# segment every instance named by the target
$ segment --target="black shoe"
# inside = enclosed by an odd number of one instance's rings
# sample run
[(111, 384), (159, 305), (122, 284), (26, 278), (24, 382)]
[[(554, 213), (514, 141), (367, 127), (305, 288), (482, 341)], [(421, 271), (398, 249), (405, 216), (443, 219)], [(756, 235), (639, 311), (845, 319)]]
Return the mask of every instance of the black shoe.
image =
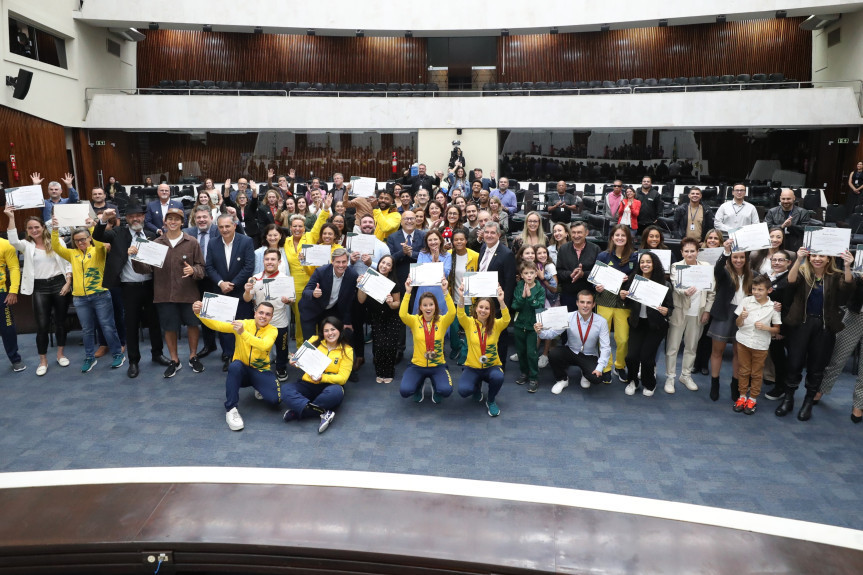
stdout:
[(204, 371), (204, 367), (197, 356), (194, 356), (189, 358), (188, 364), (194, 373), (200, 373)]
[(773, 388), (764, 394), (764, 397), (768, 400), (775, 401), (783, 398), (785, 394), (784, 390), (784, 386), (780, 384), (776, 384)]
[(354, 382), (358, 382), (359, 380), (358, 372), (359, 371), (356, 370), (352, 371), (348, 379), (349, 381)]
[(811, 418), (812, 410), (814, 403), (814, 399), (811, 397), (805, 397), (804, 400), (799, 412), (798, 411), (797, 419), (800, 421), (807, 421)]
[(212, 353), (214, 350), (215, 352), (215, 347), (211, 347), (207, 345), (206, 345), (197, 353), (197, 357), (200, 359), (205, 357)]
[(719, 378), (712, 378), (711, 383), (711, 388), (709, 394), (710, 399), (715, 402), (719, 400), (719, 389), (720, 385)]
[(398, 351), (396, 355), (395, 362), (396, 363), (397, 363), (401, 362), (404, 358), (404, 352), (402, 351)]
[(171, 361), (170, 364), (164, 373), (164, 378), (173, 378), (176, 374), (182, 367), (180, 363)]
[(127, 372), (128, 377), (131, 378), (136, 378), (139, 374), (139, 368), (137, 363), (130, 363)]
[(732, 402), (736, 402), (740, 396), (739, 389), (739, 382), (737, 378), (732, 378), (730, 385), (730, 391)]
[(602, 377), (601, 379), (604, 384), (610, 384), (612, 383), (611, 378), (611, 371), (607, 371), (609, 372), (603, 372)]
[(227, 372), (231, 361), (230, 359), (224, 359), (223, 362), (222, 372)]
[(171, 359), (163, 355), (158, 355), (160, 356), (155, 356), (152, 358), (152, 362), (166, 367), (171, 365)]
[(707, 367), (703, 367), (702, 369), (701, 367), (700, 373), (705, 376), (709, 375), (709, 370)]
[(288, 377), (288, 373), (286, 369), (282, 369), (284, 370), (277, 370), (277, 378), (279, 382), (283, 382), (287, 381)]
[(621, 369), (616, 369), (616, 373), (621, 383), (628, 383), (629, 381), (627, 372), (625, 368)]
[(774, 414), (778, 417), (783, 417), (794, 410), (794, 401), (793, 392), (786, 392), (784, 396), (780, 405), (776, 409)]
[(851, 412), (850, 418), (853, 423), (856, 424), (863, 422), (863, 416), (856, 416), (852, 413)]

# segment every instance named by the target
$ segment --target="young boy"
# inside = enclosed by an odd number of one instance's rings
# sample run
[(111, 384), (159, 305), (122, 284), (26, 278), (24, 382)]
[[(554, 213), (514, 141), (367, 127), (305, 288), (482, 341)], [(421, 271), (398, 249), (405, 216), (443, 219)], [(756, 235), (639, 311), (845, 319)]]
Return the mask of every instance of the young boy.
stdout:
[(515, 313), (515, 319), (513, 323), (516, 352), (518, 356), (521, 375), (516, 381), (519, 386), (528, 383), (528, 392), (535, 393), (538, 387), (538, 364), (537, 335), (534, 329), (536, 322), (536, 312), (544, 310), (545, 294), (545, 289), (536, 281), (538, 270), (535, 262), (522, 262), (518, 269), (520, 276), (522, 280), (517, 284), (511, 308)]
[(733, 408), (735, 412), (743, 412), (750, 415), (756, 411), (756, 399), (761, 391), (763, 368), (769, 349), (772, 336), (779, 332), (781, 321), (780, 313), (774, 309), (774, 302), (767, 297), (772, 290), (770, 279), (761, 273), (752, 280), (751, 295), (744, 298), (735, 311), (737, 316), (736, 324), (738, 328), (736, 339), (738, 346), (738, 387), (740, 395)]

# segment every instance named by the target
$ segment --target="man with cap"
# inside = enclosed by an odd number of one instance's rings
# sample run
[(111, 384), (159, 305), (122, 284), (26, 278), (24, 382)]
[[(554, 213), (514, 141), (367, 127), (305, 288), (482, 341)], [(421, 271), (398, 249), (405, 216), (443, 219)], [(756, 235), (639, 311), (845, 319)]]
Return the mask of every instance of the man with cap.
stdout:
[[(154, 241), (169, 248), (161, 268), (135, 261), (132, 266), (137, 273), (154, 273), (154, 301), (156, 305), (161, 326), (165, 333), (165, 340), (170, 354), (171, 362), (163, 376), (171, 379), (182, 367), (178, 353), (178, 338), (181, 322), (187, 326), (189, 351), (188, 365), (196, 374), (205, 370), (197, 356), (200, 321), (192, 310), (192, 304), (199, 300), (197, 281), (205, 276), (205, 263), (198, 240), (182, 232), (184, 213), (182, 209), (168, 208), (164, 221), (167, 231)], [(129, 255), (136, 255), (138, 251), (137, 245), (132, 245), (128, 250)]]
[(127, 226), (107, 229), (107, 224), (117, 216), (114, 208), (108, 208), (99, 214), (97, 224), (93, 231), (93, 239), (111, 245), (106, 261), (102, 284), (105, 289), (120, 288), (126, 328), (126, 351), (129, 362), (127, 373), (129, 378), (136, 378), (139, 373), (139, 364), (141, 357), (139, 346), (139, 329), (141, 325), (146, 325), (149, 331), (152, 362), (167, 366), (171, 363), (163, 354), (163, 346), (158, 315), (154, 303), (153, 273), (142, 274), (135, 271), (128, 253), (130, 247), (140, 241), (152, 241), (157, 237), (153, 232), (144, 229), (144, 220), (146, 209), (135, 201), (127, 203), (126, 220)]

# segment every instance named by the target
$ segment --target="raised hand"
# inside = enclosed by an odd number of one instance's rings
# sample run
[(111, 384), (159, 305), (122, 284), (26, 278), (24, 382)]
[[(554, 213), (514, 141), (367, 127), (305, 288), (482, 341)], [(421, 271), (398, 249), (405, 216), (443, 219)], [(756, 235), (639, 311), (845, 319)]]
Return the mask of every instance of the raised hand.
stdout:
[(74, 176), (70, 173), (65, 173), (63, 178), (62, 179), (62, 180), (67, 187), (72, 187), (72, 185), (74, 181)]
[(267, 176), (268, 180), (271, 180), (275, 175), (275, 171), (273, 168), (269, 168), (267, 172)]
[(31, 179), (33, 185), (37, 185), (41, 184), (44, 180), (45, 179), (41, 178), (41, 174), (37, 172), (35, 172), (30, 175)]

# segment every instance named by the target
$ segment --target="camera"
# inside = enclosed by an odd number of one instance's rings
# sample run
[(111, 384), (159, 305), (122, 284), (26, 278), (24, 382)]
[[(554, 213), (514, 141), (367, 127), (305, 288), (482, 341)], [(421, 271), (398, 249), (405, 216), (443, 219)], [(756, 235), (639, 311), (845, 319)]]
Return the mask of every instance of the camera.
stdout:
[(460, 146), (461, 144), (460, 140), (453, 140), (452, 143), (453, 146)]

